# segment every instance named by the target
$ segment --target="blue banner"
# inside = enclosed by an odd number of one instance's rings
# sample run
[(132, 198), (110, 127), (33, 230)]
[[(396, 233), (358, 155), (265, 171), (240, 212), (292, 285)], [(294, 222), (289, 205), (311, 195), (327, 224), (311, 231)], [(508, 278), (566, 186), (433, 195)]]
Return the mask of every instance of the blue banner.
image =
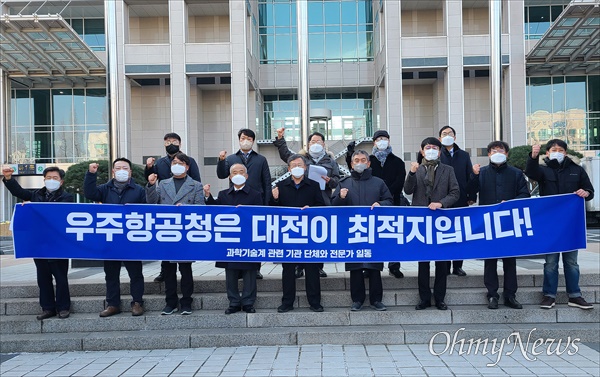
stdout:
[(106, 204), (32, 203), (16, 206), (12, 228), (16, 257), (97, 259), (110, 260), (150, 260), (189, 261), (193, 260), (271, 262), (365, 262), (454, 260), (509, 257), (567, 251), (586, 247), (585, 209), (583, 199), (573, 194), (507, 201), (497, 205), (435, 210), (422, 207), (323, 207), (305, 209), (276, 207), (250, 206), (233, 207), (225, 206), (112, 205)]

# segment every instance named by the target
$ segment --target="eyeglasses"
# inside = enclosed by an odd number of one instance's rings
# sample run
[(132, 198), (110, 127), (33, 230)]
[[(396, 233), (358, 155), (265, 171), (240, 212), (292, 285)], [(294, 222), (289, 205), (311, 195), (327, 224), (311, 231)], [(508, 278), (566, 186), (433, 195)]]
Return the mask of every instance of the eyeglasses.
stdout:
[(507, 152), (503, 149), (494, 149), (490, 151), (491, 154), (500, 153), (505, 153)]
[(164, 145), (167, 146), (172, 145), (179, 146), (180, 144), (180, 142), (176, 140), (174, 141), (165, 141)]
[(309, 140), (309, 145), (317, 144), (317, 143), (322, 145), (325, 143), (321, 140), (311, 140), (310, 142)]

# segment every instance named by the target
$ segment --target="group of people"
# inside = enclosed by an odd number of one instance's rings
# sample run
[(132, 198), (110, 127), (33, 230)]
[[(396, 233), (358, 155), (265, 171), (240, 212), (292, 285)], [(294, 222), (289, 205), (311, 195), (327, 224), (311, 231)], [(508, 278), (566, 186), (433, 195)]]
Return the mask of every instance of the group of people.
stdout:
[[(148, 182), (144, 188), (133, 181), (131, 161), (120, 157), (112, 163), (112, 179), (97, 186), (98, 163), (91, 163), (84, 179), (84, 196), (91, 201), (113, 204), (149, 203), (175, 205), (266, 205), (304, 208), (316, 206), (419, 206), (431, 209), (466, 207), (478, 201), (481, 206), (530, 196), (525, 175), (539, 183), (541, 196), (572, 193), (589, 200), (593, 198), (594, 190), (585, 171), (568, 157), (566, 143), (558, 138), (547, 142), (544, 164), (539, 163), (540, 145), (533, 146), (525, 172), (506, 164), (510, 146), (502, 141), (493, 141), (487, 147), (489, 162), (487, 166), (472, 165), (469, 154), (457, 147), (455, 128), (444, 126), (436, 137), (428, 137), (422, 141), (416, 162), (412, 162), (407, 175), (404, 161), (392, 153), (389, 133), (384, 130), (375, 131), (371, 153), (349, 144), (346, 159), (352, 174), (340, 180), (340, 168), (325, 144), (325, 136), (317, 132), (310, 135), (306, 150), (294, 153), (287, 147), (283, 128), (278, 129), (275, 144), (291, 175), (271, 188), (271, 178), (267, 159), (253, 150), (256, 134), (248, 128), (238, 131), (239, 149), (235, 154), (220, 153), (217, 168), (217, 178), (229, 180), (230, 186), (213, 197), (209, 184), (202, 185), (198, 163), (180, 150), (181, 138), (175, 133), (166, 134), (163, 141), (167, 155), (159, 159), (149, 158), (146, 162), (145, 174)], [(35, 259), (42, 312), (37, 318), (69, 317), (71, 304), (67, 277), (68, 259)], [(226, 286), (229, 303), (226, 314), (239, 312), (254, 313), (257, 294), (257, 279), (261, 278), (260, 263), (240, 262), (217, 262), (216, 267), (225, 268)], [(137, 316), (144, 314), (144, 280), (141, 261), (104, 261), (106, 285), (106, 308), (99, 314), (102, 318), (121, 313), (120, 280), (121, 264), (125, 265), (131, 281), (131, 314)], [(558, 260), (562, 253), (569, 306), (589, 309), (593, 307), (581, 295), (576, 251), (547, 254), (545, 258), (542, 308), (551, 309), (555, 304), (558, 282)], [(306, 294), (310, 310), (322, 313), (320, 278), (327, 276), (321, 263), (282, 263), (282, 302), (276, 311), (283, 313), (293, 310), (296, 296), (296, 279), (305, 275)], [(192, 314), (193, 284), (192, 262), (174, 262), (162, 261), (160, 274), (154, 281), (164, 281), (166, 301), (162, 314), (169, 315), (179, 311), (183, 315)], [(366, 300), (365, 278), (369, 280), (369, 304), (375, 310), (384, 311), (382, 277), (384, 263), (346, 263), (345, 268), (350, 274), (351, 311), (361, 310)], [(418, 281), (419, 301), (415, 309), (422, 310), (434, 305), (440, 310), (448, 310), (445, 301), (447, 275), (465, 276), (461, 261), (436, 261), (433, 294), (430, 285), (430, 262), (423, 261), (418, 264)], [(74, 197), (62, 188), (65, 172), (55, 166), (44, 169), (44, 188), (25, 191), (12, 176), (12, 168), (3, 168), (3, 182), (13, 195), (25, 201), (42, 202), (72, 202)], [(517, 285), (516, 258), (503, 258), (504, 282), (504, 305), (517, 310), (523, 307), (516, 299)], [(499, 306), (497, 259), (485, 259), (484, 264), (484, 283), (487, 289), (488, 308), (495, 309)], [(306, 174), (311, 165), (321, 166), (323, 188)], [(389, 274), (401, 279), (400, 262), (389, 262)], [(177, 293), (177, 268), (181, 275), (181, 298)], [(238, 288), (238, 279), (243, 279), (242, 293)], [(412, 195), (411, 204), (403, 194)], [(53, 276), (56, 282), (56, 295), (52, 283)]]

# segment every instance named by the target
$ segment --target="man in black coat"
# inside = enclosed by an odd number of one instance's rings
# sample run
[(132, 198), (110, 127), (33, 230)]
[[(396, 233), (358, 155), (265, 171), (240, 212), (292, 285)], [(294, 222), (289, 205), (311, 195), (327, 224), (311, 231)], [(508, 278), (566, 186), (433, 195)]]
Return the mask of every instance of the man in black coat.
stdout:
[[(495, 141), (488, 144), (487, 148), (490, 161), (489, 165), (482, 167), (478, 164), (473, 166), (473, 173), (469, 182), (468, 189), (471, 195), (479, 194), (479, 205), (485, 205), (498, 204), (508, 200), (531, 197), (523, 172), (515, 167), (508, 166), (506, 162), (509, 150), (508, 144), (502, 141)], [(522, 309), (522, 305), (516, 300), (517, 282), (516, 257), (502, 258), (504, 275), (504, 289), (503, 293), (505, 305), (515, 309)], [(484, 283), (488, 291), (487, 296), (489, 309), (497, 309), (499, 297), (498, 292), (499, 284), (497, 270), (497, 259), (484, 259)]]
[[(585, 170), (567, 156), (567, 144), (559, 139), (553, 139), (546, 144), (546, 151), (545, 166), (540, 166), (538, 157), (541, 147), (537, 145), (532, 146), (532, 151), (526, 165), (525, 174), (530, 178), (538, 182), (541, 196), (574, 193), (588, 201), (594, 197), (594, 189)], [(548, 309), (554, 307), (558, 286), (558, 264), (560, 255), (562, 254), (564, 273), (569, 306), (584, 309), (592, 309), (593, 305), (589, 303), (582, 297), (579, 285), (579, 266), (577, 262), (578, 250), (559, 253), (545, 254), (543, 291), (544, 297), (540, 305), (541, 308)]]
[[(37, 275), (37, 281), (40, 293), (39, 302), (43, 312), (36, 317), (40, 321), (58, 315), (59, 318), (64, 319), (69, 317), (71, 304), (68, 277), (69, 259), (44, 259), (34, 258)], [(11, 178), (15, 169), (6, 166), (2, 171), (4, 184), (11, 194), (24, 201), (39, 202), (73, 202), (73, 195), (63, 190), (65, 172), (57, 167), (48, 167), (43, 171), (44, 183), (45, 187), (40, 189), (32, 190), (23, 189), (16, 180)], [(52, 281), (53, 276), (56, 282), (56, 296)]]
[[(84, 179), (84, 194), (87, 199), (92, 201), (110, 204), (131, 204), (146, 203), (146, 197), (144, 188), (134, 182), (132, 178), (132, 164), (127, 158), (117, 158), (112, 165), (112, 171), (114, 178), (96, 187), (98, 163), (91, 163)], [(120, 306), (121, 302), (120, 293), (120, 277), (121, 263), (125, 265), (130, 278), (130, 289), (132, 297), (131, 310), (133, 316), (141, 316), (144, 312), (143, 305), (144, 279), (142, 271), (142, 261), (137, 261), (104, 260), (104, 267), (107, 292), (106, 296), (107, 308), (100, 313), (100, 317), (112, 316), (121, 312)]]
[[(165, 180), (171, 178), (172, 174), (171, 170), (172, 162), (176, 154), (180, 152), (181, 138), (177, 133), (167, 133), (164, 137), (164, 144), (167, 155), (161, 158), (156, 161), (154, 157), (149, 157), (146, 162), (144, 173), (147, 181), (151, 174), (156, 174), (159, 181)], [(197, 182), (201, 182), (201, 178), (199, 168), (197, 163), (193, 158), (188, 156), (190, 160), (189, 168), (187, 174), (191, 178)], [(153, 280), (156, 282), (160, 282), (164, 281), (164, 270), (167, 265), (168, 261), (161, 261), (161, 270), (158, 276)]]
[[(352, 171), (351, 176), (340, 180), (340, 190), (336, 191), (331, 203), (336, 206), (369, 206), (373, 208), (379, 206), (392, 206), (393, 198), (387, 186), (383, 180), (372, 175), (368, 153), (363, 150), (356, 150), (352, 157)], [(351, 311), (360, 311), (366, 298), (366, 292), (363, 271), (368, 270), (369, 286), (369, 300), (372, 308), (379, 311), (386, 311), (386, 306), (382, 303), (383, 289), (381, 275), (384, 265), (383, 263), (345, 263), (345, 270), (350, 272), (350, 286), (352, 302)]]
[[(256, 302), (257, 290), (256, 275), (261, 263), (243, 262), (216, 262), (216, 267), (225, 269), (227, 295), (229, 302), (229, 307), (225, 310), (225, 314), (231, 314), (243, 310), (247, 313), (255, 313), (254, 303)], [(210, 184), (204, 185), (204, 192), (207, 205), (227, 205), (231, 206), (248, 205), (263, 205), (262, 199), (262, 195), (257, 191), (247, 185), (248, 176), (246, 167), (242, 164), (233, 164), (230, 169), (230, 180), (233, 185), (229, 188), (219, 192), (217, 199), (213, 198), (210, 192)], [(241, 296), (238, 287), (238, 278), (241, 276), (243, 280), (243, 290)]]
[[(372, 153), (369, 157), (371, 173), (374, 177), (378, 177), (384, 181), (390, 192), (393, 197), (393, 205), (398, 206), (407, 205), (407, 201), (402, 192), (403, 191), (406, 173), (404, 160), (392, 153), (392, 148), (390, 145), (390, 134), (385, 130), (377, 130), (373, 135), (373, 148)], [(403, 278), (404, 274), (400, 271), (401, 266), (400, 262), (389, 262), (388, 267), (390, 275), (398, 278)], [(352, 166), (352, 155), (354, 151), (355, 142), (348, 143), (348, 151), (346, 155), (346, 161), (349, 167)]]
[[(325, 202), (322, 195), (319, 184), (305, 177), (307, 162), (304, 156), (296, 154), (289, 157), (288, 162), (288, 170), (291, 174), (291, 176), (280, 182), (272, 190), (272, 194), (270, 204), (274, 206), (295, 207), (305, 208), (315, 206), (325, 206)], [(322, 312), (319, 268), (319, 264), (315, 263), (305, 263), (301, 264), (305, 271), (305, 281), (307, 298), (311, 310), (315, 312)], [(294, 309), (294, 304), (296, 293), (295, 263), (282, 263), (282, 281), (283, 291), (282, 304), (276, 309), (280, 314)]]
[[(440, 156), (441, 163), (452, 166), (460, 189), (460, 198), (451, 208), (456, 208), (467, 207), (476, 201), (467, 194), (467, 185), (472, 172), (472, 165), (469, 154), (463, 150), (455, 143), (456, 139), (456, 130), (450, 126), (443, 126), (439, 132), (439, 139), (444, 147)], [(463, 264), (463, 260), (448, 261), (448, 275), (452, 274), (460, 276), (467, 276), (466, 272), (462, 268)]]

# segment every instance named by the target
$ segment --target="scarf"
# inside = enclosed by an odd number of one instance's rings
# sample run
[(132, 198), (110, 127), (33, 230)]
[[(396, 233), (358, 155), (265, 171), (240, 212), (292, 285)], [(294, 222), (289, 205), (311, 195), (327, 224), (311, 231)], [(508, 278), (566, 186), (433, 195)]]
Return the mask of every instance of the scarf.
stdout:
[(321, 159), (325, 156), (327, 152), (326, 152), (324, 148), (323, 151), (317, 156), (316, 157), (314, 156), (309, 152), (308, 154), (310, 157), (314, 162), (314, 164), (318, 164)]
[(118, 193), (121, 194), (121, 193), (129, 183), (129, 181), (127, 182), (119, 182), (115, 179), (113, 179), (113, 184), (115, 187)]
[(372, 154), (380, 161), (382, 168), (388, 156), (392, 151), (392, 147), (388, 146), (385, 150), (380, 150), (376, 147), (373, 147), (373, 151)]
[(433, 190), (435, 175), (435, 171), (439, 163), (439, 160), (435, 160), (429, 161), (423, 158), (422, 166), (424, 166), (426, 170), (426, 174), (424, 180), (426, 188), (426, 195), (430, 203), (431, 201), (431, 194)]

